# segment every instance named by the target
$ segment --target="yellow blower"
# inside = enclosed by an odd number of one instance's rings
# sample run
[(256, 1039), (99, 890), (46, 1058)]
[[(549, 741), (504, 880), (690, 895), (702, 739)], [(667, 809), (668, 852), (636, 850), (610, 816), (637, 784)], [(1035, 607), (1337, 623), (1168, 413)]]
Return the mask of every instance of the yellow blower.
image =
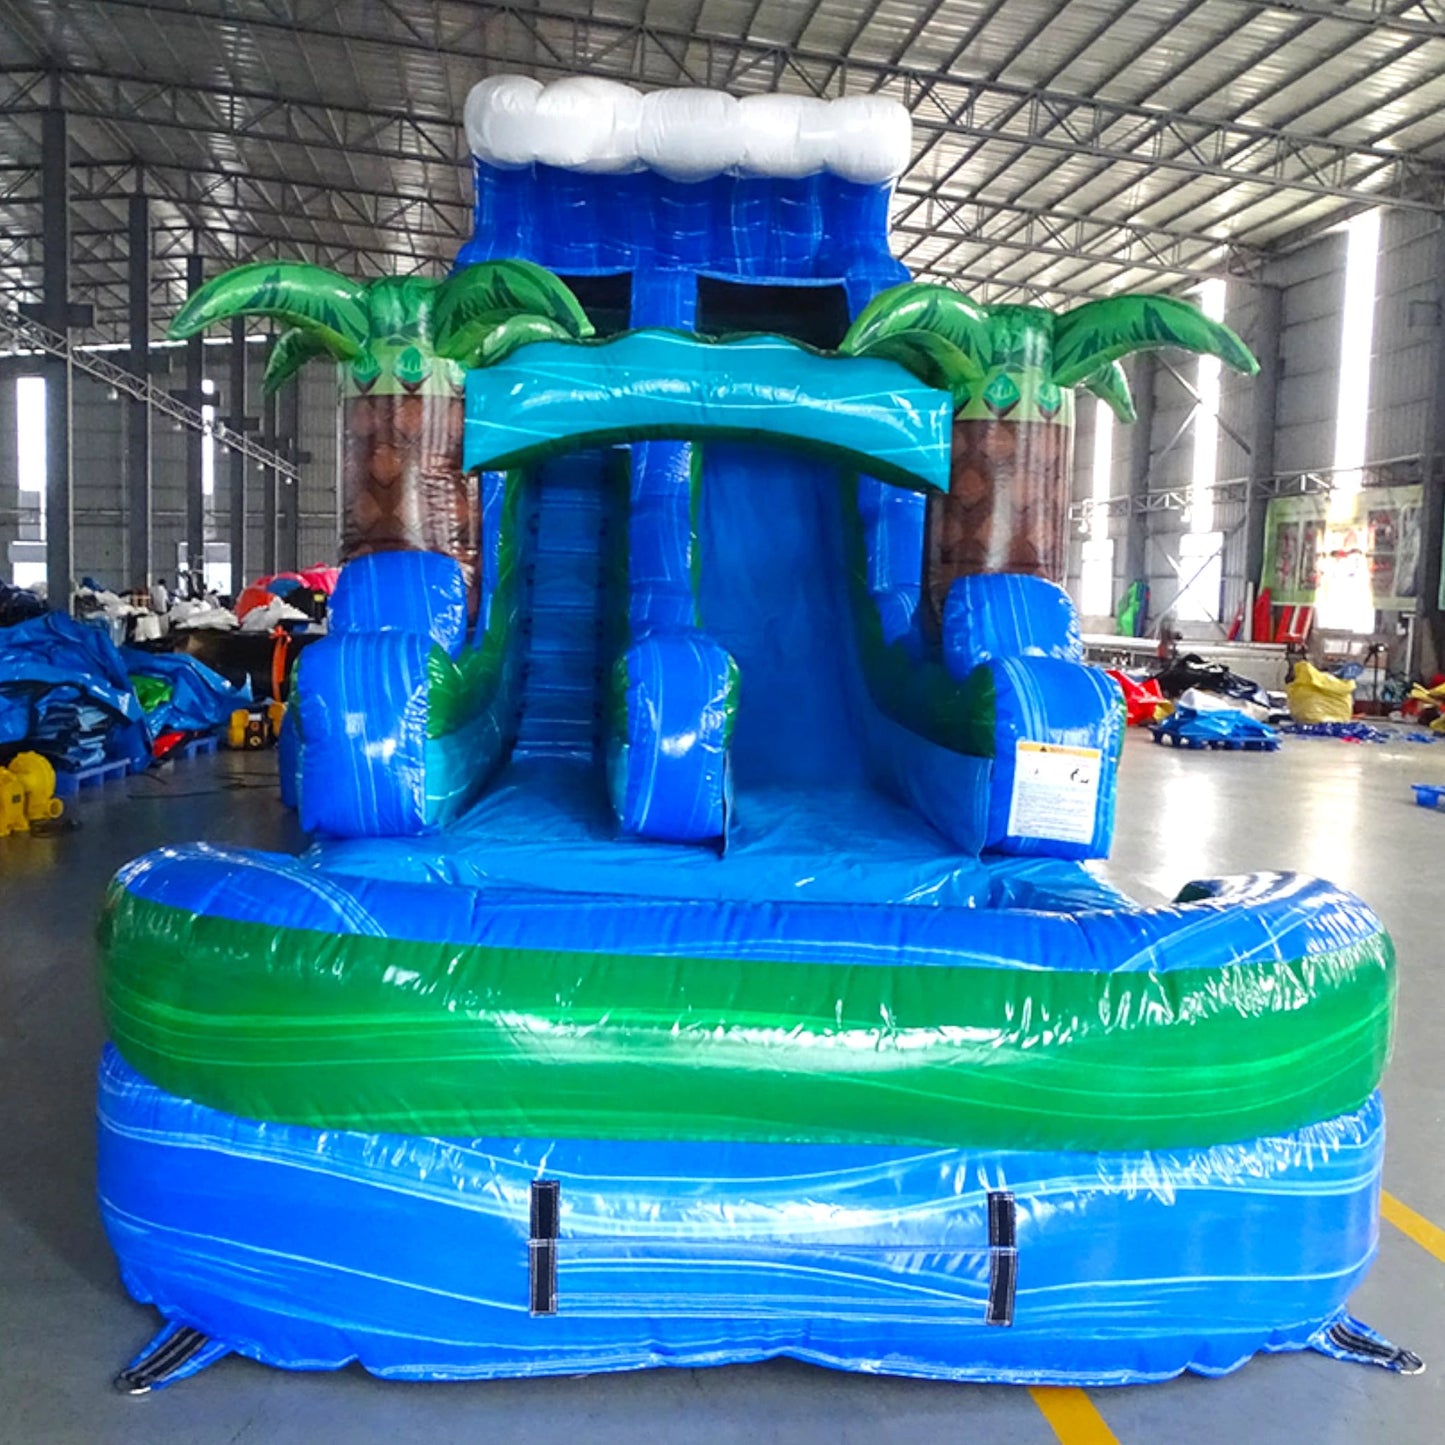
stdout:
[(272, 702), (235, 710), (230, 716), (227, 734), (227, 745), (236, 750), (253, 750), (271, 746), (276, 742), (286, 708), (285, 704)]
[(24, 810), (25, 791), (18, 777), (6, 768), (0, 767), (0, 838), (14, 832), (28, 831), (29, 823)]
[(28, 831), (31, 823), (51, 820), (61, 817), (64, 805), (55, 795), (55, 772), (50, 762), (38, 753), (27, 752), (17, 755), (0, 773), (0, 837), (10, 832)]

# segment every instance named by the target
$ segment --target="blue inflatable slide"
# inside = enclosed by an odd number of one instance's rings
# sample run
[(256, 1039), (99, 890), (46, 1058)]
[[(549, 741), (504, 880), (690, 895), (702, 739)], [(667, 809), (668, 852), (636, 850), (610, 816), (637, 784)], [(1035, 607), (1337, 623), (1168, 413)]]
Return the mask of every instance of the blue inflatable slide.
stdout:
[(162, 1332), (119, 1378), (135, 1392), (170, 1383), (231, 1352), (298, 1371), (360, 1365), (389, 1379), (469, 1378), (724, 1364), (786, 1355), (835, 1368), (957, 1380), (1115, 1384), (1232, 1371), (1258, 1352), (1308, 1349), (1403, 1370), (1419, 1366), (1347, 1313), (1375, 1251), (1395, 965), (1389, 938), (1365, 904), (1322, 881), (1281, 873), (1188, 882), (1169, 906), (1138, 905), (1090, 871), (1110, 847), (1124, 714), (1116, 684), (1086, 664), (1062, 575), (1075, 388), (1129, 414), (1122, 355), (1178, 344), (1253, 365), (1233, 333), (1170, 298), (1115, 298), (1057, 315), (911, 283), (887, 248), (889, 185), (909, 155), (906, 116), (879, 96), (817, 102), (495, 77), (468, 101), (478, 226), (448, 279), (356, 282), (308, 267), (263, 263), (215, 279), (181, 313), (179, 335), (237, 313), (284, 316), (272, 379), (325, 352), (343, 371), (345, 558), (326, 637), (303, 653), (286, 726), (287, 785), (314, 844), (297, 858), (197, 844), (149, 853), (116, 876), (100, 924), (102, 987), (111, 1040), (100, 1069), (100, 1205), (127, 1290), (158, 1308)]

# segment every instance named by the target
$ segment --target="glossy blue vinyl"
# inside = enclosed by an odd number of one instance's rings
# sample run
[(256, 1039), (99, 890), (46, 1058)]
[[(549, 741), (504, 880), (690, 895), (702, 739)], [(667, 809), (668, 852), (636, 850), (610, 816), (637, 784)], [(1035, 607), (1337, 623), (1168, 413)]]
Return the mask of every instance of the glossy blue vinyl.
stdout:
[[(1375, 1250), (1383, 1126), (1379, 1102), (1288, 1135), (1207, 1149), (1108, 1154), (534, 1139), (450, 1139), (313, 1130), (234, 1118), (162, 1093), (108, 1050), (101, 1070), (99, 1178), (103, 1218), (130, 1293), (237, 1353), (290, 1369), (334, 1369), (356, 1360), (375, 1374), (402, 1379), (468, 1378), (734, 1363), (785, 1355), (837, 1368), (957, 1379), (1113, 1385), (1234, 1369), (1256, 1352), (1325, 1348)], [(532, 1187), (541, 1180), (558, 1185), (554, 1313), (535, 1314)]]

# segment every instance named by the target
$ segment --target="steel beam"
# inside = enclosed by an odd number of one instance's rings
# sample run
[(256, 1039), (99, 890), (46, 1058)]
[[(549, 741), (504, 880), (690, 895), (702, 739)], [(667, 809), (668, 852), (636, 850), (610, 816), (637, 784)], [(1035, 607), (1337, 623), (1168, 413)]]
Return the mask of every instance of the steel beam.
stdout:
[[(1330, 494), (1334, 489), (1334, 468), (1282, 473), (1260, 479), (1250, 476), (1230, 478), (1213, 483), (1208, 488), (1216, 503), (1245, 503), (1251, 495), (1265, 499)], [(1087, 501), (1071, 504), (1069, 518), (1083, 524), (1091, 513), (1102, 509), (1108, 516), (1126, 516), (1132, 512), (1145, 514), (1186, 511), (1193, 505), (1192, 488), (1151, 488), (1138, 494), (1119, 495), (1097, 505)], [(1416, 454), (1367, 465), (1362, 470), (1366, 488), (1419, 485), (1423, 471), (1423, 456)], [(1162, 459), (1188, 429), (1187, 422), (1154, 461)]]
[[(17, 350), (14, 358), (0, 358), (0, 368), (9, 368), (13, 374), (28, 374), (34, 367), (31, 357), (51, 356), (66, 359), (73, 369), (91, 376), (119, 394), (145, 398), (153, 411), (185, 428), (200, 431), (207, 429), (200, 412), (152, 383), (109, 361), (106, 354), (90, 346), (73, 345), (64, 335), (0, 307), (0, 339)], [(283, 475), (295, 475), (292, 463), (221, 423), (212, 422), (210, 428), (217, 445), (242, 451), (258, 464), (277, 467)]]
[(1431, 365), (1430, 411), (1424, 449), (1421, 524), (1421, 574), (1417, 613), (1419, 620), (1415, 635), (1416, 669), (1428, 677), (1445, 666), (1445, 609), (1442, 605), (1442, 543), (1445, 539), (1445, 227), (1437, 231), (1433, 276), (1435, 288), (1435, 328)]
[[(228, 510), (232, 596), (237, 596), (248, 580), (247, 533), (247, 500), (248, 458), (241, 452), (232, 452), (230, 456)], [(248, 356), (245, 319), (237, 316), (231, 322), (229, 354), (229, 400), (230, 412), (226, 426), (242, 432), (249, 430), (255, 423), (249, 415)]]
[[(47, 356), (43, 369), (46, 384), (45, 421), (47, 467), (45, 524), (47, 591), (52, 606), (68, 611), (74, 579), (72, 431), (73, 399), (71, 368), (66, 360)], [(70, 324), (69, 146), (67, 118), (63, 110), (51, 106), (42, 116), (42, 175), (45, 236), (43, 243), (44, 277), (40, 321), (58, 331), (68, 332)]]
[[(1132, 269), (1142, 269), (1173, 276), (1242, 273), (1262, 264), (1264, 252), (1233, 246), (1228, 237), (1199, 230), (1070, 211), (973, 193), (955, 196), (932, 191), (904, 180), (897, 189), (906, 204), (923, 203), (914, 220), (892, 226), (894, 234), (922, 237), (943, 236), (953, 240)], [(1005, 237), (989, 234), (987, 226), (998, 219), (1017, 223)]]
[[(857, 56), (814, 53), (797, 45), (783, 46), (608, 18), (539, 5), (463, 3), (459, 0), (433, 0), (431, 33), (422, 34), (411, 18), (380, 2), (342, 23), (340, 4), (333, 5), (329, 25), (323, 7), (294, 0), (271, 0), (265, 9), (245, 15), (247, 25), (426, 56), (457, 55), (474, 58), (485, 51), (489, 23), (508, 22), (523, 29), (536, 43), (532, 62), (539, 69), (568, 69), (588, 59), (596, 66), (639, 68), (647, 40), (681, 70), (687, 63), (674, 47), (705, 47), (704, 65), (692, 77), (694, 83), (722, 84), (750, 71), (761, 71), (765, 80), (788, 69), (790, 57), (825, 65), (824, 84), (840, 70), (892, 75), (906, 69), (900, 60), (940, 6), (936, 2), (885, 62)], [(1385, 0), (1232, 0), (1243, 12), (1292, 14), (1366, 32), (1430, 39), (1445, 38), (1445, 24), (1420, 4), (1392, 4)], [(233, 0), (109, 0), (115, 4), (196, 18), (234, 20)], [(973, 40), (1002, 8), (996, 4), (982, 13), (966, 39)], [(713, 51), (721, 46), (734, 58), (729, 75), (719, 74)], [(749, 36), (750, 26), (737, 26), (735, 36)], [(559, 36), (550, 44), (544, 26)]]
[(1261, 588), (1268, 498), (1263, 495), (1263, 487), (1275, 473), (1275, 442), (1277, 427), (1277, 401), (1281, 373), (1282, 287), (1261, 285), (1256, 291), (1257, 320), (1249, 341), (1261, 368), (1252, 383), (1253, 408), (1249, 462), (1251, 484), (1246, 497), (1244, 579)]
[[(278, 536), (280, 473), (278, 468), (269, 465), (263, 472), (263, 518), (262, 571), (268, 576), (278, 572)], [(264, 446), (273, 453), (280, 454), (278, 402), (277, 392), (270, 391), (265, 394), (262, 407), (262, 434)], [(274, 337), (267, 351), (268, 363), (275, 344)]]
[(298, 465), (296, 478), (288, 478), (282, 494), (284, 505), (280, 507), (278, 548), (280, 571), (296, 571), (299, 566), (300, 463), (302, 455), (299, 443), (300, 417), (299, 395), (300, 379), (294, 375), (280, 390), (278, 404), (278, 427), (280, 435), (280, 450)]
[(1361, 30), (1404, 37), (1445, 39), (1445, 23), (1434, 17), (1423, 3), (1390, 3), (1386, 0), (1233, 0), (1237, 4), (1257, 12), (1281, 12), (1329, 21)]
[[(1445, 202), (1445, 168), (1388, 148), (1155, 106), (1136, 105), (1073, 92), (850, 58), (846, 73), (898, 91), (923, 132), (1026, 145), (1051, 151), (1356, 201), (1438, 211)], [(280, 145), (455, 166), (459, 159), (455, 116), (415, 108), (366, 108), (341, 102), (301, 101), (278, 91), (96, 67), (60, 71), (71, 113), (121, 125), (134, 124), (230, 136)], [(676, 34), (675, 42), (704, 45), (709, 53), (774, 56), (778, 72), (794, 76), (811, 91), (825, 88), (838, 57), (800, 47), (766, 45), (731, 37)], [(545, 13), (508, 11), (509, 19), (535, 26)], [(623, 26), (640, 37), (662, 38), (658, 27)], [(588, 18), (589, 34), (624, 24)], [(659, 83), (625, 65), (621, 77)], [(29, 103), (3, 100), (0, 110), (30, 110)], [(24, 73), (0, 77), (0, 81), (22, 89)], [(568, 70), (574, 60), (530, 68)]]
[[(1404, 37), (1445, 38), (1445, 22), (1437, 18), (1426, 4), (1392, 3), (1388, 0), (1231, 0), (1236, 9), (1260, 14), (1281, 13), (1322, 20), (1359, 31)], [(432, 5), (437, 32), (424, 36), (387, 6), (379, 3), (371, 8), (389, 15), (393, 23), (385, 34), (355, 35), (358, 41), (385, 44), (397, 50), (418, 54), (457, 53), (478, 45), (485, 22), (502, 17), (514, 18), (515, 4), (462, 4), (457, 0)], [(318, 6), (308, 6), (304, 23), (299, 5), (284, 6), (273, 0), (255, 19), (247, 15), (247, 23), (328, 38), (343, 35), (340, 25), (323, 25), (324, 11)], [(233, 0), (106, 0), (109, 4), (197, 18), (234, 19)], [(934, 0), (891, 52), (891, 63), (897, 65), (942, 6)], [(540, 19), (597, 21), (595, 16), (583, 17), (528, 7)], [(998, 17), (998, 5), (985, 9), (967, 37), (974, 40), (988, 22)], [(847, 54), (834, 59), (834, 65), (850, 68), (857, 63)], [(748, 36), (751, 25), (738, 25), (738, 34)], [(612, 21), (610, 28), (617, 33), (629, 28)], [(623, 43), (615, 38), (608, 43), (616, 49)], [(605, 32), (610, 22), (601, 22)]]
[[(466, 238), (471, 215), (467, 202), (419, 196), (387, 188), (355, 189), (338, 181), (310, 180), (303, 183), (252, 169), (243, 175), (195, 165), (86, 161), (72, 164), (72, 201), (75, 206), (105, 203), (129, 195), (141, 173), (157, 196), (184, 208), (220, 208), (248, 219), (241, 234), (265, 241), (275, 236), (250, 224), (252, 217), (276, 217), (287, 221), (289, 242), (298, 218), (318, 237), (324, 228), (338, 228), (348, 237), (356, 229), (445, 242), (448, 250)], [(1231, 245), (1230, 239), (1208, 231), (1093, 215), (977, 194), (951, 195), (905, 181), (899, 188), (900, 198), (928, 203), (918, 221), (894, 227), (895, 233), (918, 240), (940, 237), (1109, 266), (1114, 269), (1137, 268), (1170, 277), (1246, 272), (1264, 255)], [(81, 223), (72, 232), (81, 244), (75, 264), (113, 259), (113, 231)], [(15, 266), (26, 266), (24, 242), (38, 242), (39, 231), (9, 227), (0, 258)], [(1018, 220), (1026, 230), (1001, 239), (985, 229), (998, 220)], [(0, 187), (0, 211), (32, 204), (28, 191), (8, 195)], [(157, 236), (192, 228), (190, 219), (158, 225)]]
[[(150, 403), (144, 395), (127, 398), (126, 477), (128, 500), (128, 570), (132, 587), (148, 588), (152, 579), (151, 516), (153, 502)], [(138, 377), (149, 381), (150, 311), (150, 260), (149, 199), (142, 193), (134, 193), (128, 199), (128, 317), (128, 368)]]
[(1143, 505), (1149, 493), (1157, 369), (1154, 353), (1142, 353), (1133, 358), (1131, 384), (1135, 401), (1136, 421), (1129, 430), (1130, 448), (1128, 500), (1130, 504), (1126, 518), (1124, 545), (1125, 569), (1124, 586), (1136, 580), (1148, 582), (1148, 534)]
[[(396, 231), (459, 242), (466, 238), (472, 210), (466, 200), (417, 195), (391, 188), (314, 178), (302, 181), (250, 167), (244, 174), (196, 164), (84, 160), (72, 164), (73, 204), (121, 200), (135, 188), (140, 172), (155, 193), (180, 205), (219, 207), (246, 215), (270, 215), (308, 223)], [(1101, 216), (976, 193), (953, 194), (904, 180), (897, 189), (901, 199), (930, 201), (934, 206), (914, 229), (923, 233), (949, 226), (965, 237), (975, 235), (985, 221), (1001, 215), (1037, 228), (1069, 257), (1108, 259), (1121, 265), (1120, 248), (1139, 253), (1140, 259), (1175, 273), (1189, 270), (1185, 249), (1191, 245), (1206, 253), (1232, 249), (1247, 257), (1249, 248), (1232, 248), (1230, 239), (1212, 230)], [(38, 199), (18, 184), (31, 178), (25, 167), (13, 167), (16, 185), (0, 189), (0, 208), (29, 206)], [(11, 227), (6, 239), (22, 241), (34, 234)], [(91, 234), (81, 224), (75, 235)]]
[[(191, 430), (186, 433), (186, 535), (188, 567), (193, 577), (204, 587), (204, 560), (206, 525), (206, 501), (203, 482), (203, 432)], [(204, 341), (198, 332), (185, 342), (185, 403), (199, 411), (205, 404), (203, 388), (204, 372)], [(194, 296), (204, 283), (204, 256), (193, 252), (186, 261), (187, 295)]]

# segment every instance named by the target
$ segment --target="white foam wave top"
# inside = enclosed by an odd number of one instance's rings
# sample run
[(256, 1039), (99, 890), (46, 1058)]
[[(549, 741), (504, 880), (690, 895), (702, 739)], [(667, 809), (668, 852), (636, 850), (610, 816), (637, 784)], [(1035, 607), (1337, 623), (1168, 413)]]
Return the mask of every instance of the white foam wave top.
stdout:
[(793, 179), (826, 171), (855, 182), (878, 184), (893, 180), (905, 170), (911, 154), (911, 122), (905, 106), (883, 96), (864, 95), (828, 100), (781, 94), (735, 96), (712, 89), (675, 89), (641, 93), (620, 82), (594, 77), (569, 77), (545, 85), (529, 77), (509, 75), (489, 78), (472, 87), (463, 116), (471, 152), (485, 162), (510, 169), (540, 163), (565, 169), (603, 174), (652, 169), (676, 180), (695, 181), (725, 173)]

